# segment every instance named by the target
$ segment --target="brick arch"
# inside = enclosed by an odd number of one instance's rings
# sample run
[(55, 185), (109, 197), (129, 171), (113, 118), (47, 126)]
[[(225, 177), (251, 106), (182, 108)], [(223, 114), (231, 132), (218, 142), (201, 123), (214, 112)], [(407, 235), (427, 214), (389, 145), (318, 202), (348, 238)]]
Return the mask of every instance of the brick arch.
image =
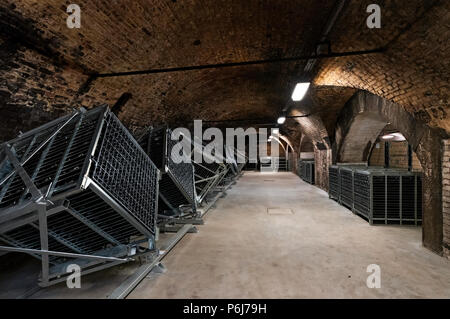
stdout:
[[(345, 8), (342, 16), (331, 32), (330, 39), (336, 52), (357, 48), (362, 49), (385, 47), (384, 53), (325, 59), (319, 62), (314, 80), (314, 85), (321, 86), (333, 86), (350, 87), (362, 90), (366, 90), (400, 105), (416, 118), (430, 126), (444, 129), (450, 134), (450, 109), (448, 89), (449, 76), (448, 69), (448, 46), (442, 46), (442, 39), (450, 33), (446, 22), (448, 18), (447, 14), (450, 7), (450, 1), (413, 1), (394, 11), (402, 15), (396, 17), (383, 15), (383, 27), (379, 29), (367, 29), (365, 19), (351, 19), (352, 25), (345, 23), (347, 19), (366, 9), (367, 1), (358, 1)], [(400, 5), (395, 1), (391, 1), (390, 5)], [(385, 12), (387, 2), (383, 6), (383, 12)], [(391, 18), (396, 19), (388, 23)], [(401, 24), (409, 26), (404, 28)]]
[[(300, 146), (301, 148), (304, 141), (309, 141), (313, 146), (315, 165), (315, 185), (326, 191), (328, 190), (328, 167), (331, 163), (331, 145), (329, 136), (323, 121), (320, 116), (313, 115), (313, 116), (298, 118), (296, 120), (300, 125), (302, 132), (302, 140)], [(296, 111), (295, 109), (290, 113), (296, 115)]]
[[(341, 160), (352, 162), (359, 161), (366, 161), (368, 156), (365, 149), (370, 148), (369, 143), (373, 143), (386, 124), (390, 123), (400, 131), (410, 143), (418, 158), (423, 168), (423, 242), (424, 246), (440, 254), (442, 253), (443, 239), (442, 182), (441, 178), (442, 174), (442, 153), (441, 142), (446, 133), (441, 130), (432, 128), (419, 121), (397, 104), (366, 91), (358, 91), (347, 103), (340, 113), (336, 127), (335, 139), (333, 145), (334, 152), (333, 157), (334, 162)], [(353, 145), (356, 139), (360, 139)], [(371, 126), (366, 129), (365, 125)]]
[(351, 163), (367, 162), (373, 145), (382, 130), (388, 123), (385, 119), (380, 117), (376, 114), (369, 112), (363, 112), (354, 116), (352, 123), (347, 132), (340, 132), (340, 134), (346, 134), (343, 136), (336, 155), (336, 162)]
[(307, 135), (303, 135), (300, 142), (299, 149), (300, 152), (314, 152), (314, 145), (312, 141)]
[[(308, 138), (313, 144), (315, 148), (320, 149), (327, 149), (331, 147), (331, 145), (327, 130), (321, 117), (319, 116), (313, 115), (306, 117), (296, 118), (297, 123), (299, 124), (302, 135)], [(295, 109), (291, 113), (291, 115), (296, 116), (303, 115)]]

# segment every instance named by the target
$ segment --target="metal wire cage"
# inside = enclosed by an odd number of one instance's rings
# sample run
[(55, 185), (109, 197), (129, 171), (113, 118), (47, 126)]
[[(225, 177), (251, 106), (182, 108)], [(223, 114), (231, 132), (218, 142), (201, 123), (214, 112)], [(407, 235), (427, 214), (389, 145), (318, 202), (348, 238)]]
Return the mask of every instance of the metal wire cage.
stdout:
[(339, 202), (340, 200), (340, 182), (339, 167), (335, 165), (333, 165), (329, 167), (329, 197)]
[[(1, 145), (0, 152), (0, 239), (10, 246), (0, 246), (0, 250), (24, 252), (42, 260), (41, 286), (45, 286), (64, 280), (66, 265), (76, 263), (87, 273), (128, 261), (139, 252), (153, 251), (156, 225), (159, 171), (132, 136), (107, 107), (100, 107), (89, 111), (80, 110), (23, 134), (12, 140)], [(138, 249), (143, 241), (149, 244), (145, 250)]]
[(418, 225), (422, 223), (422, 179), (420, 173), (397, 169), (387, 169), (379, 167), (365, 167), (361, 165), (349, 164), (351, 165), (334, 165), (329, 167), (329, 194), (330, 198), (336, 199), (339, 203), (349, 208), (356, 214), (366, 219), (371, 224), (385, 224)]
[(310, 161), (300, 160), (298, 168), (299, 172), (299, 176), (305, 181), (311, 184), (315, 184), (315, 163), (314, 161)]
[[(162, 174), (159, 186), (159, 211), (158, 218), (160, 222), (168, 221), (172, 218), (176, 217), (191, 216), (195, 215), (197, 207), (196, 202), (196, 191), (194, 183), (194, 168), (191, 162), (187, 162), (182, 158), (182, 154), (176, 152), (172, 152), (177, 141), (172, 139), (172, 131), (164, 127), (159, 128), (150, 128), (138, 139), (140, 144), (155, 164), (160, 170)], [(185, 155), (189, 158), (189, 154)]]
[(354, 171), (354, 212), (368, 220), (370, 224), (385, 224), (418, 225), (422, 223), (422, 183), (421, 174), (408, 171), (392, 169), (380, 169), (367, 169)]
[(353, 176), (356, 169), (362, 169), (366, 168), (365, 164), (357, 163), (340, 163), (337, 165), (332, 165), (329, 169), (329, 187), (330, 185), (329, 193), (329, 197), (335, 199), (342, 205), (352, 210), (354, 206), (354, 180)]

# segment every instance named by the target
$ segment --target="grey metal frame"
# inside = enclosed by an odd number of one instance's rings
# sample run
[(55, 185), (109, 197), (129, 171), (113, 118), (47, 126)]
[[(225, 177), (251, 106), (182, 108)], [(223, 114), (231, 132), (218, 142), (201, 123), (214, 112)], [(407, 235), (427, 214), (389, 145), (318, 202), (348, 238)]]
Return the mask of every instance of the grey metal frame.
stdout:
[[(194, 171), (194, 166), (191, 167), (192, 173), (192, 180), (193, 194), (188, 194), (184, 187), (181, 184), (173, 170), (172, 165), (177, 165), (175, 164), (171, 164), (170, 156), (168, 148), (168, 143), (167, 141), (165, 147), (166, 147), (165, 156), (165, 169), (166, 173), (170, 176), (173, 181), (178, 187), (183, 194), (189, 202), (189, 203), (193, 205), (193, 206), (194, 213), (197, 207), (196, 196), (195, 182)], [(167, 130), (165, 138), (166, 138), (166, 142), (169, 138), (169, 136), (171, 131)]]
[[(0, 154), (0, 205), (0, 239), (11, 246), (0, 246), (0, 251), (12, 251), (26, 253), (40, 259), (42, 263), (41, 286), (47, 286), (63, 281), (67, 275), (64, 266), (68, 257), (70, 263), (78, 263), (82, 269), (82, 275), (129, 261), (138, 256), (153, 253), (155, 249), (157, 203), (152, 203), (153, 198), (158, 197), (158, 186), (159, 172), (131, 135), (106, 107), (100, 107), (89, 111), (81, 110), (20, 135), (15, 139), (1, 145)], [(153, 192), (146, 201), (152, 205), (150, 211), (140, 212), (147, 216), (146, 224), (135, 215), (142, 202), (135, 201), (128, 203), (124, 202), (128, 197), (119, 194), (119, 198), (110, 192), (98, 172), (100, 156), (109, 156), (110, 153), (101, 155), (106, 135), (106, 134), (120, 134), (127, 145), (136, 151), (151, 174), (138, 177), (146, 183), (138, 187), (152, 187)], [(100, 199), (105, 206), (92, 211), (96, 214), (84, 215), (75, 208), (77, 205), (90, 205), (88, 200), (85, 204), (78, 196), (84, 195)], [(94, 236), (102, 241), (91, 245), (88, 251), (77, 244), (77, 237), (71, 237), (71, 225), (77, 225), (77, 236)], [(71, 165), (77, 165), (79, 156), (84, 156), (82, 167), (78, 166), (76, 175), (67, 175)], [(126, 239), (118, 239), (112, 232), (114, 225), (121, 225), (119, 231), (123, 228), (123, 236), (131, 236)], [(52, 161), (58, 162), (55, 169), (45, 164), (53, 146), (59, 147), (53, 150)], [(113, 161), (106, 165), (120, 165), (112, 168), (124, 174), (131, 169)], [(79, 141), (75, 139), (86, 118), (90, 118), (87, 125), (89, 130), (83, 131)], [(2, 202), (3, 197), (10, 191), (10, 186), (12, 191), (17, 201)], [(24, 235), (29, 245), (10, 236), (11, 232)], [(58, 182), (64, 178), (74, 178), (78, 180), (72, 183), (70, 179), (64, 184), (58, 187)], [(28, 174), (26, 168), (27, 162), (35, 165), (32, 174)], [(38, 182), (42, 184), (42, 177), (38, 180), (39, 173), (45, 174), (44, 186), (38, 186)], [(50, 250), (50, 239), (55, 247), (64, 248), (64, 250)], [(20, 183), (24, 184), (22, 196), (16, 189), (21, 190)], [(110, 220), (106, 221), (98, 218), (109, 215)], [(103, 242), (110, 248), (99, 249)], [(63, 141), (58, 145), (54, 143), (59, 137)], [(64, 225), (70, 217), (71, 224)], [(36, 237), (32, 228), (39, 232)], [(111, 123), (116, 127), (105, 127)], [(57, 227), (58, 233), (50, 228)], [(77, 153), (71, 153), (74, 146)], [(44, 139), (37, 145), (38, 139)], [(89, 237), (82, 240), (90, 241)]]
[[(175, 222), (175, 219), (191, 218), (197, 216), (197, 198), (194, 179), (194, 166), (190, 163), (175, 163), (171, 158), (171, 130), (165, 127), (154, 128), (150, 127), (138, 139), (139, 142), (156, 164), (161, 171), (159, 196), (162, 201), (163, 206), (167, 206), (171, 210), (174, 215), (169, 217), (164, 215), (160, 212), (158, 216), (158, 224), (161, 228), (164, 224)], [(176, 203), (170, 200), (170, 196), (177, 195)], [(159, 142), (154, 144), (153, 137), (158, 138)], [(186, 176), (190, 176), (187, 181)]]

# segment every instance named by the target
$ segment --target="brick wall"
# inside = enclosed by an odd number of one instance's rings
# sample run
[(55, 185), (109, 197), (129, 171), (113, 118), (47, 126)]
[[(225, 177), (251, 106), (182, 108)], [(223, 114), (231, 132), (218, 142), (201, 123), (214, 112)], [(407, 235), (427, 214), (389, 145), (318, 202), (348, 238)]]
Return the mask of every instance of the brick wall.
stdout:
[(442, 173), (443, 187), (443, 248), (444, 256), (450, 259), (450, 139), (448, 139), (443, 141), (443, 148), (444, 148), (442, 165), (443, 165)]
[(67, 67), (56, 66), (51, 59), (35, 51), (22, 46), (18, 46), (0, 38), (0, 58), (2, 62), (0, 69), (0, 112), (2, 121), (0, 127), (0, 141), (6, 141), (16, 136), (20, 131), (24, 132), (60, 116), (67, 114), (72, 107), (76, 108), (80, 105), (76, 103), (77, 92), (83, 84), (87, 77), (79, 72)]
[(369, 158), (369, 165), (372, 166), (384, 166), (385, 158), (385, 143), (382, 141), (377, 141), (376, 140), (375, 145)]
[[(390, 168), (397, 168), (408, 169), (408, 142), (390, 142)], [(378, 140), (376, 143), (369, 160), (369, 164), (372, 166), (384, 166), (385, 158), (385, 142)], [(417, 157), (417, 156), (413, 151), (413, 160), (412, 162), (413, 166), (413, 170), (421, 171), (422, 169), (420, 162)], [(379, 146), (377, 149), (377, 145)]]
[(328, 149), (329, 150), (316, 150), (314, 154), (315, 156), (315, 184), (320, 188), (328, 192), (329, 185), (328, 179), (328, 168), (331, 163), (332, 157), (332, 151)]

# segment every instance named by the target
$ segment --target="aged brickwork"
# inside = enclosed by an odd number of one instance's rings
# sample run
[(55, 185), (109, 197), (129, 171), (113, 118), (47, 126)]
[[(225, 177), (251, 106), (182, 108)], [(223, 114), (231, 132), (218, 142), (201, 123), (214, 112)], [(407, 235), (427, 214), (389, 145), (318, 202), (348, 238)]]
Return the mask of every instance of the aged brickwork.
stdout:
[(323, 190), (328, 191), (329, 186), (328, 177), (328, 168), (330, 164), (331, 166), (332, 160), (332, 154), (330, 148), (325, 150), (316, 150), (314, 154), (315, 166), (315, 184)]
[(78, 92), (87, 78), (80, 69), (76, 69), (51, 50), (48, 45), (49, 41), (42, 38), (40, 32), (34, 28), (29, 19), (25, 18), (19, 13), (12, 13), (13, 6), (6, 8), (0, 6), (0, 110), (2, 122), (0, 126), (0, 142), (16, 136), (19, 132), (28, 130), (50, 120), (60, 116), (79, 106), (76, 100)]
[(42, 55), (24, 47), (19, 47), (12, 54), (8, 49), (7, 45), (0, 46), (0, 56), (8, 56), (7, 64), (3, 59), (2, 70), (2, 75), (0, 79), (0, 109), (2, 121), (0, 128), (0, 140), (6, 140), (15, 136), (21, 131), (25, 131), (57, 117), (67, 114), (73, 108), (79, 108), (76, 99), (77, 92), (87, 77), (72, 69), (55, 66), (49, 59)]
[[(365, 17), (361, 16), (352, 20), (354, 24), (339, 23), (333, 31), (332, 39), (333, 47), (336, 51), (352, 48), (367, 48), (386, 47), (387, 52), (380, 54), (326, 60), (321, 63), (315, 81), (316, 85), (329, 85), (351, 87), (366, 90), (399, 104), (420, 120), (425, 122), (432, 126), (441, 127), (450, 132), (450, 122), (448, 117), (450, 112), (449, 99), (449, 63), (450, 45), (448, 40), (450, 36), (450, 29), (448, 25), (448, 16), (450, 9), (450, 1), (410, 1), (406, 3), (399, 1), (392, 1), (390, 5), (396, 6), (397, 21), (393, 21), (394, 16), (386, 14), (387, 3), (382, 4), (383, 21), (381, 29), (368, 29), (365, 25)], [(364, 9), (372, 1), (358, 1), (358, 5), (348, 6), (342, 18), (349, 17), (356, 17), (357, 12)]]
[[(369, 119), (377, 118), (382, 125), (375, 124), (379, 127), (377, 137), (388, 123), (400, 131), (411, 145), (421, 164), (423, 171), (423, 208), (424, 212), (423, 223), (423, 240), (426, 247), (438, 253), (442, 253), (443, 228), (442, 217), (442, 190), (441, 165), (442, 160), (441, 139), (447, 135), (441, 130), (433, 129), (422, 123), (396, 104), (373, 94), (361, 91), (356, 94), (345, 106), (338, 119), (336, 131), (336, 138), (332, 148), (335, 152), (333, 161), (339, 161), (346, 149), (345, 144), (354, 140), (346, 138), (353, 132), (352, 127), (364, 127), (364, 123)], [(368, 144), (373, 138), (373, 134), (359, 134), (362, 145)], [(349, 163), (358, 161), (349, 159)], [(365, 149), (359, 148), (361, 154)]]
[[(6, 0), (10, 10), (32, 19), (33, 26), (40, 30), (43, 38), (52, 39), (48, 47), (69, 62), (94, 73), (110, 73), (126, 71), (276, 58), (284, 56), (304, 55), (310, 53), (334, 3), (327, 0), (262, 1), (192, 1), (188, 2), (158, 0), (150, 3), (146, 0), (126, 1), (78, 1), (82, 12), (82, 28), (69, 30), (65, 25), (65, 5), (59, 1)], [(129, 100), (119, 115), (122, 121), (130, 127), (160, 124), (165, 122), (174, 125), (184, 124), (194, 118), (201, 118), (205, 120), (275, 117), (286, 102), (290, 87), (286, 84), (293, 70), (303, 69), (305, 61), (300, 62), (210, 70), (96, 79), (92, 84), (92, 89), (80, 98), (83, 106), (93, 106), (103, 102), (114, 104), (124, 92), (131, 92), (133, 97)]]
[[(317, 185), (326, 190), (328, 186), (328, 164), (338, 161), (366, 161), (380, 130), (388, 122), (395, 123), (412, 145), (425, 175), (424, 198), (426, 209), (424, 225), (424, 244), (440, 254), (442, 245), (442, 198), (447, 198), (448, 186), (444, 176), (444, 190), (442, 197), (441, 139), (450, 134), (449, 107), (449, 83), (450, 29), (448, 25), (450, 2), (443, 0), (382, 1), (382, 29), (366, 28), (366, 7), (372, 0), (349, 1), (329, 36), (332, 50), (338, 52), (384, 48), (382, 53), (319, 60), (312, 74), (312, 86), (304, 100), (295, 103), (289, 100), (294, 84), (303, 79), (305, 61), (194, 71), (98, 78), (96, 74), (286, 57), (311, 54), (333, 9), (334, 1), (321, 0), (265, 1), (174, 1), (158, 0), (114, 1), (78, 1), (82, 11), (82, 28), (69, 30), (65, 25), (67, 3), (55, 0), (5, 0), (0, 5), (0, 110), (1, 114), (0, 141), (13, 137), (21, 130), (27, 130), (80, 106), (89, 108), (105, 103), (113, 106), (124, 93), (129, 93), (131, 97), (118, 113), (121, 120), (132, 130), (146, 126), (167, 123), (173, 126), (186, 125), (194, 119), (212, 120), (248, 119), (234, 123), (245, 126), (274, 122), (282, 109), (288, 105), (292, 115), (305, 117), (287, 120), (282, 129), (300, 155), (300, 141), (305, 135), (311, 141), (311, 150), (315, 152)], [(363, 95), (381, 108), (383, 120), (365, 141), (359, 141), (358, 137), (364, 133), (364, 127), (351, 126), (348, 121), (355, 118), (348, 101)], [(381, 102), (359, 90), (365, 90), (385, 99)], [(444, 248), (448, 238), (448, 228), (444, 227)], [(444, 200), (444, 211), (449, 205)], [(401, 159), (395, 165), (403, 166)]]
[[(390, 155), (389, 156), (390, 160), (389, 165), (391, 168), (395, 168), (408, 169), (408, 141), (402, 142), (389, 142), (389, 151)], [(369, 162), (371, 166), (379, 166), (383, 167), (385, 163), (385, 140), (377, 140), (374, 146), (370, 157)], [(415, 153), (413, 151), (412, 158), (412, 169), (415, 171), (421, 171), (422, 169), (420, 162)], [(376, 146), (378, 143), (378, 147)]]

